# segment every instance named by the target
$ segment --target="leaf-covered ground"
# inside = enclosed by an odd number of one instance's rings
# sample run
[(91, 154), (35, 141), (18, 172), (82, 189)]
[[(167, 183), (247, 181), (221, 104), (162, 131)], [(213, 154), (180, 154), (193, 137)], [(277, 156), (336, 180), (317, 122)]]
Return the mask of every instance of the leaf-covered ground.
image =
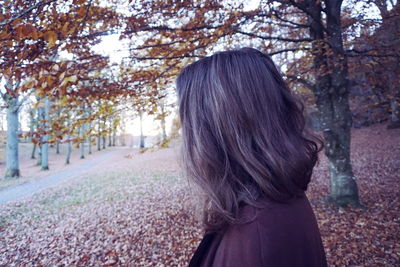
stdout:
[[(67, 183), (20, 201), (0, 206), (0, 265), (13, 266), (186, 266), (202, 235), (200, 226), (196, 219), (196, 202), (192, 199), (194, 194), (181, 174), (176, 158), (178, 148), (172, 148), (143, 154), (133, 153), (124, 155), (116, 154), (113, 160)], [(399, 192), (400, 154), (400, 129), (387, 131), (383, 123), (366, 128), (353, 130), (352, 157), (353, 168), (360, 190), (360, 197), (366, 209), (339, 209), (319, 201), (328, 193), (327, 161), (324, 157), (316, 168), (308, 193), (319, 223), (328, 260), (330, 266), (395, 266), (400, 264), (400, 196)]]

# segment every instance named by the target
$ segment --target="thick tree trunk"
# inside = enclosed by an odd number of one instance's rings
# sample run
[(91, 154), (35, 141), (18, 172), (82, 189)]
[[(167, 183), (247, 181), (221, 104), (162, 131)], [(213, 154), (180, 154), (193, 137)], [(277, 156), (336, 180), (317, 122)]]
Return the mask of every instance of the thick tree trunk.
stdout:
[[(322, 129), (326, 144), (325, 149), (325, 154), (329, 161), (329, 171), (331, 179), (331, 191), (329, 197), (330, 200), (341, 206), (350, 205), (359, 205), (357, 184), (352, 169), (350, 158), (351, 124), (351, 114), (348, 108), (348, 96), (342, 95), (341, 96), (328, 94), (326, 95), (319, 95), (317, 98), (317, 106), (321, 113)], [(332, 98), (336, 98), (334, 97), (341, 99), (336, 103), (332, 103)]]
[(9, 96), (7, 103), (8, 107), (7, 108), (7, 134), (6, 157), (6, 167), (5, 178), (15, 178), (20, 176), (19, 161), (19, 148), (18, 125), (19, 127), (18, 114), (19, 110), (18, 107), (19, 103), (18, 102), (18, 98)]
[(50, 121), (50, 101), (48, 97), (46, 97), (44, 101), (44, 120), (45, 120), (44, 124), (44, 128), (46, 132), (46, 133), (43, 137), (43, 143), (41, 153), (41, 169), (44, 170), (49, 170), (48, 155), (49, 141)]
[(319, 111), (322, 124), (322, 129), (326, 144), (325, 149), (325, 154), (329, 161), (329, 170), (331, 181), (331, 192), (327, 199), (341, 206), (352, 205), (359, 206), (359, 198), (357, 185), (352, 169), (350, 157), (350, 148), (352, 119), (349, 104), (349, 87), (348, 78), (347, 59), (344, 52), (341, 31), (340, 10), (342, 1), (338, 0), (326, 1), (327, 26), (327, 38), (324, 38), (324, 32), (322, 27), (321, 12), (321, 6), (314, 0), (310, 7), (311, 15), (311, 29), (310, 36), (315, 40), (312, 45), (314, 60), (315, 77), (316, 83), (314, 89), (314, 94), (316, 98), (316, 104)]
[(116, 130), (113, 131), (112, 142), (112, 146), (116, 146)]

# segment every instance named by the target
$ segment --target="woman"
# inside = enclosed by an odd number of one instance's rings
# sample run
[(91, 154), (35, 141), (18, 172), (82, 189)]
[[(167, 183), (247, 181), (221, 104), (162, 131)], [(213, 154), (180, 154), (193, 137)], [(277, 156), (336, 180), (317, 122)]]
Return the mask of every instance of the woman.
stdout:
[(204, 193), (205, 202), (203, 219), (206, 233), (191, 261), (189, 266), (224, 266), (228, 267), (287, 266), (299, 266), (310, 267), (327, 265), (324, 251), (316, 219), (305, 193), (314, 167), (318, 159), (318, 154), (323, 148), (323, 142), (305, 128), (304, 107), (301, 101), (289, 90), (270, 57), (255, 49), (245, 48), (238, 50), (220, 52), (192, 63), (183, 69), (176, 81), (183, 138), (182, 153), (185, 169), (190, 179), (198, 185)]

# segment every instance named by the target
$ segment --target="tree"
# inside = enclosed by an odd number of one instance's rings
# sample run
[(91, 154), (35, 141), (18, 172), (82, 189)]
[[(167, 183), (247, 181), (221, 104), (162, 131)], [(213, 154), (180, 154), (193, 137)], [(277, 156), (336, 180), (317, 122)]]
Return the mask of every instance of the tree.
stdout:
[[(310, 36), (313, 40), (312, 46), (313, 64), (313, 68), (315, 71), (315, 84), (311, 87), (316, 99), (317, 107), (321, 115), (321, 120), (323, 127), (322, 131), (324, 135), (326, 143), (325, 154), (329, 160), (329, 168), (331, 179), (331, 187), (330, 198), (336, 203), (340, 205), (359, 205), (359, 200), (358, 189), (352, 169), (350, 155), (350, 148), (352, 119), (349, 104), (349, 90), (348, 67), (347, 57), (344, 50), (342, 34), (341, 19), (341, 11), (342, 1), (339, 0), (335, 1), (325, 1), (325, 7), (316, 1), (310, 1), (294, 5), (299, 9), (304, 11), (308, 16), (310, 27)], [(323, 25), (323, 11), (326, 16), (326, 26)]]
[[(174, 2), (152, 6), (150, 0), (141, 5), (152, 10), (153, 16), (149, 17), (135, 15), (130, 18), (124, 35), (129, 36), (143, 32), (150, 33), (144, 45), (134, 45), (130, 49), (134, 60), (159, 60), (168, 71), (169, 75), (174, 74), (181, 65), (185, 63), (182, 59), (196, 58), (205, 56), (221, 43), (226, 43), (228, 48), (236, 40), (245, 36), (254, 40), (254, 44), (271, 55), (286, 54), (287, 77), (293, 82), (301, 83), (313, 92), (322, 123), (322, 132), (326, 142), (325, 153), (329, 160), (329, 168), (331, 179), (331, 191), (328, 199), (339, 205), (359, 205), (358, 189), (350, 160), (350, 133), (352, 121), (348, 98), (349, 92), (349, 78), (346, 53), (342, 36), (341, 13), (342, 1), (338, 0), (327, 1), (307, 0), (300, 1), (290, 0), (262, 1), (257, 9), (248, 11), (243, 10), (243, 6), (231, 4), (222, 5), (216, 1), (208, 1), (203, 3), (187, 2)], [(160, 72), (152, 74), (152, 80), (156, 81), (159, 75), (167, 76)], [(181, 20), (173, 25), (167, 22), (177, 18)], [(142, 6), (133, 5), (133, 10), (138, 9)], [(307, 63), (299, 69), (299, 62)]]
[(18, 146), (19, 144), (18, 129), (19, 122), (18, 118), (18, 114), (22, 104), (22, 101), (18, 99), (19, 98), (14, 95), (10, 93), (13, 92), (19, 87), (20, 81), (13, 83), (9, 80), (6, 80), (6, 86), (9, 91), (1, 95), (7, 106), (7, 134), (6, 157), (6, 172), (5, 177), (7, 178), (20, 177), (19, 160), (18, 156), (19, 152)]
[(389, 121), (388, 128), (393, 128), (400, 127), (400, 90), (398, 80), (400, 73), (399, 62), (400, 64), (400, 52), (399, 45), (400, 31), (397, 26), (400, 22), (400, 17), (398, 16), (400, 9), (400, 5), (398, 1), (394, 2), (389, 8), (389, 1), (376, 0), (374, 1), (366, 1), (364, 6), (369, 7), (376, 6), (380, 13), (380, 18), (370, 19), (359, 19), (357, 23), (362, 23), (363, 27), (360, 36), (354, 39), (351, 51), (349, 64), (352, 71), (351, 76), (352, 82), (358, 90), (364, 105), (363, 112), (372, 114), (371, 118), (366, 118), (365, 124), (388, 119)]
[[(393, 9), (389, 9), (386, 0), (362, 0), (368, 4), (375, 4), (381, 12), (383, 20), (372, 25), (378, 29), (374, 34), (364, 35), (360, 40), (371, 40), (366, 47), (360, 46), (355, 25), (361, 24), (361, 32), (373, 24), (367, 20), (352, 16), (349, 11), (356, 1), (349, 1), (345, 8), (341, 0), (285, 0), (261, 1), (258, 7), (251, 10), (245, 8), (239, 1), (158, 1), (152, 0), (121, 2), (113, 1), (105, 8), (102, 1), (92, 0), (5, 1), (0, 0), (2, 13), (0, 25), (0, 38), (2, 42), (0, 53), (1, 73), (8, 83), (2, 98), (8, 101), (10, 124), (9, 142), (15, 144), (18, 121), (15, 127), (15, 109), (31, 89), (40, 98), (57, 101), (74, 115), (59, 118), (60, 124), (53, 122), (37, 132), (36, 139), (40, 138), (42, 143), (49, 143), (67, 137), (68, 144), (79, 141), (83, 152), (83, 142), (87, 137), (90, 149), (92, 135), (97, 136), (98, 149), (104, 148), (107, 134), (111, 145), (115, 143), (115, 131), (121, 120), (116, 119), (121, 111), (116, 108), (122, 101), (130, 105), (140, 118), (145, 114), (159, 114), (165, 140), (164, 101), (173, 89), (170, 85), (182, 67), (195, 59), (204, 57), (217, 50), (234, 48), (238, 46), (253, 46), (269, 54), (281, 65), (288, 82), (295, 91), (308, 94), (307, 103), (316, 107), (321, 121), (322, 134), (326, 142), (324, 154), (328, 157), (331, 182), (330, 200), (339, 205), (359, 205), (358, 191), (350, 160), (350, 149), (352, 116), (349, 105), (349, 98), (353, 67), (359, 61), (374, 65), (378, 59), (384, 59), (380, 67), (372, 66), (365, 79), (372, 79), (375, 88), (391, 88), (386, 91), (378, 89), (390, 102), (393, 121), (398, 121), (399, 102), (397, 77), (399, 56), (396, 26), (399, 2), (392, 2)], [(93, 53), (92, 46), (100, 41), (100, 37), (108, 34), (119, 34), (129, 42), (130, 57), (115, 68), (105, 57)], [(18, 177), (18, 146), (10, 145), (10, 174)], [(91, 106), (90, 115), (77, 114), (79, 105)], [(81, 126), (81, 141), (71, 130)], [(54, 58), (62, 52), (69, 54), (67, 59)], [(83, 128), (89, 124), (96, 129), (96, 134)], [(119, 5), (127, 5), (123, 15), (118, 13)], [(46, 154), (41, 145), (41, 154)], [(40, 107), (38, 113), (44, 114)], [(395, 37), (388, 38), (388, 33)]]
[(44, 135), (42, 141), (43, 141), (41, 145), (41, 169), (44, 170), (48, 170), (49, 168), (48, 153), (49, 144), (50, 120), (50, 110), (51, 106), (50, 105), (50, 101), (48, 97), (45, 97), (44, 102), (43, 115), (44, 123), (43, 121), (44, 131)]
[(31, 155), (31, 159), (35, 159), (36, 150), (37, 146), (35, 141), (34, 143), (34, 137), (33, 137), (35, 130), (36, 127), (37, 129), (37, 120), (35, 117), (37, 110), (37, 108), (33, 107), (32, 106), (29, 110), (30, 126), (29, 124), (30, 128), (29, 135), (30, 135), (28, 140), (33, 143), (33, 146)]
[[(98, 1), (75, 0), (71, 1), (50, 0), (46, 1), (26, 1), (22, 0), (10, 1), (0, 0), (0, 39), (2, 45), (0, 51), (0, 72), (1, 78), (6, 80), (6, 85), (2, 94), (6, 99), (9, 112), (8, 142), (7, 163), (8, 168), (6, 173), (6, 177), (16, 177), (20, 176), (18, 160), (18, 111), (28, 91), (32, 90), (43, 99), (47, 96), (54, 96), (58, 97), (66, 94), (75, 95), (84, 95), (83, 89), (88, 87), (81, 87), (81, 92), (66, 92), (70, 86), (78, 82), (77, 75), (84, 70), (88, 70), (88, 66), (95, 66), (99, 67), (108, 60), (98, 55), (94, 55), (91, 47), (97, 42), (104, 31), (104, 27), (112, 27), (117, 28), (119, 24), (118, 14), (113, 7), (105, 7)], [(60, 52), (66, 52), (75, 56), (74, 61), (57, 63), (54, 57)], [(42, 164), (46, 165), (46, 149), (49, 136), (47, 132), (42, 140), (46, 142), (41, 150)], [(71, 64), (77, 67), (71, 69)]]

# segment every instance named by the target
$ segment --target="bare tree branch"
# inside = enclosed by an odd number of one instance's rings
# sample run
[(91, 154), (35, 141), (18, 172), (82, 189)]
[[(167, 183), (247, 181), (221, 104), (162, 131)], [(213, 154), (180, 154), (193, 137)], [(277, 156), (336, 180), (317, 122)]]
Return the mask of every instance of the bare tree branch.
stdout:
[(363, 50), (351, 49), (350, 49), (345, 51), (347, 56), (352, 57), (394, 57), (399, 58), (400, 56), (399, 54), (377, 54), (371, 54), (371, 52), (376, 51), (380, 51), (377, 49)]
[(309, 81), (303, 78), (297, 76), (291, 75), (290, 75), (286, 76), (286, 77), (291, 80), (296, 81), (302, 84), (308, 88), (313, 92), (315, 92), (316, 88), (316, 86)]
[(176, 56), (158, 57), (140, 57), (130, 56), (129, 58), (141, 60), (159, 60), (172, 59), (176, 59), (193, 58), (201, 58), (205, 57), (204, 55), (200, 55), (182, 54), (184, 55)]
[[(306, 3), (308, 2), (306, 1), (299, 1), (293, 0), (289, 0), (287, 1), (281, 1), (282, 3), (286, 3), (290, 4), (295, 7), (299, 9), (309, 16), (317, 23), (318, 23), (321, 28), (324, 32), (328, 32), (328, 31), (322, 21), (317, 18), (314, 13), (309, 10)], [(318, 3), (316, 2), (315, 2), (316, 4)], [(322, 11), (322, 6), (321, 9)], [(320, 6), (320, 3), (319, 4)]]
[(293, 52), (305, 50), (310, 50), (310, 48), (290, 48), (288, 49), (284, 49), (276, 51), (274, 51), (267, 54), (270, 55), (270, 56), (286, 52)]
[(32, 11), (41, 7), (52, 3), (58, 0), (50, 0), (46, 2), (41, 2), (34, 5), (28, 8), (21, 13), (16, 16), (13, 17), (7, 21), (2, 22), (1, 21), (0, 26), (2, 26), (10, 24), (17, 19), (23, 17)]
[(240, 30), (236, 30), (233, 32), (240, 34), (246, 35), (252, 37), (259, 38), (265, 40), (276, 40), (290, 42), (310, 42), (314, 40), (310, 38), (303, 38), (297, 39), (280, 37), (276, 36), (263, 36), (252, 33), (246, 32)]

